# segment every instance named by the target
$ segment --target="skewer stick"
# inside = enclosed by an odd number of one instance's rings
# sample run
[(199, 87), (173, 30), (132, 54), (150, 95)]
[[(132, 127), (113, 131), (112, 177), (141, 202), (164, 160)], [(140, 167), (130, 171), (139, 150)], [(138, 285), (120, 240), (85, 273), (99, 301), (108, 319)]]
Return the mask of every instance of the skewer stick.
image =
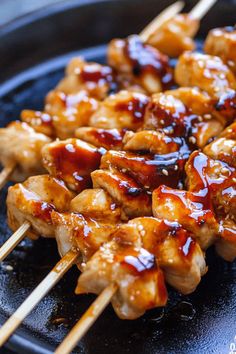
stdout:
[(184, 6), (184, 2), (182, 1), (178, 1), (166, 8), (151, 21), (142, 31), (139, 35), (144, 42), (146, 42), (150, 36), (152, 34), (164, 23), (173, 17), (177, 14), (182, 10)]
[(34, 290), (15, 312), (6, 322), (0, 329), (0, 347), (2, 346), (18, 327), (29, 313), (30, 313), (41, 300), (64, 275), (68, 271), (78, 258), (78, 253), (71, 250), (65, 254), (65, 255), (56, 265), (38, 286)]
[(2, 189), (4, 185), (5, 185), (8, 180), (14, 169), (16, 164), (14, 163), (16, 162), (12, 162), (10, 163), (5, 167), (3, 169), (0, 174), (0, 189)]
[(30, 227), (30, 223), (26, 221), (20, 226), (20, 227), (3, 245), (0, 249), (0, 261), (3, 261), (8, 255), (16, 246), (19, 243), (23, 240), (27, 231)]
[(59, 346), (56, 350), (54, 354), (69, 354), (75, 347), (78, 342), (86, 333), (97, 319), (109, 303), (117, 290), (117, 285), (113, 283), (103, 290), (103, 291), (92, 304), (77, 323), (72, 329)]
[(203, 18), (207, 13), (211, 7), (215, 4), (217, 0), (200, 0), (190, 12), (189, 14), (191, 17), (199, 20)]

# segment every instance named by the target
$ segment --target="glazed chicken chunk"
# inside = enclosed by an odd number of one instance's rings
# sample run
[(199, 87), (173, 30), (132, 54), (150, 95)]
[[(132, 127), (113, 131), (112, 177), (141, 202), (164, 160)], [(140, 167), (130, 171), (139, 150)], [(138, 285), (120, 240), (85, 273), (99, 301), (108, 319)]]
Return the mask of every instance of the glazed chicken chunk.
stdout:
[(141, 93), (128, 92), (124, 90), (108, 97), (103, 101), (99, 103), (99, 106), (96, 112), (91, 116), (89, 125), (93, 127), (107, 129), (123, 129), (136, 130), (142, 126), (146, 107), (150, 99), (145, 95)]
[(66, 69), (66, 73), (65, 77), (61, 80), (56, 88), (56, 90), (63, 92), (66, 94), (76, 94), (80, 91), (83, 90), (87, 92), (89, 96), (99, 100), (103, 100), (106, 96), (112, 92), (115, 92), (117, 88), (113, 70), (109, 66), (91, 62), (89, 63), (84, 61), (82, 58), (78, 57), (71, 60)]
[[(210, 139), (221, 132), (224, 126), (216, 119), (210, 115), (210, 117), (205, 115), (199, 115), (195, 110), (195, 106), (192, 104), (194, 111), (190, 108), (185, 103), (189, 104), (196, 94), (184, 91), (173, 90), (173, 95), (172, 90), (164, 93), (160, 93), (152, 95), (151, 100), (146, 109), (144, 120), (144, 129), (156, 129), (161, 130), (166, 134), (172, 136), (178, 136), (185, 137), (190, 148), (204, 146), (208, 141)], [(185, 99), (182, 98), (186, 95)]]
[[(172, 73), (167, 56), (159, 52), (158, 50), (151, 46), (142, 42), (139, 36), (135, 35), (129, 37), (126, 39), (114, 39), (109, 43), (107, 56), (109, 65), (117, 72), (121, 82), (126, 82), (130, 85), (136, 84), (144, 88), (147, 94), (163, 91), (163, 89), (167, 89), (172, 83)], [(122, 84), (125, 86), (128, 84)]]
[(163, 24), (148, 38), (147, 43), (151, 45), (167, 55), (171, 57), (177, 57), (181, 55), (185, 51), (190, 50), (194, 50), (195, 46), (194, 42), (192, 38), (196, 35), (199, 27), (199, 20), (196, 19), (187, 14), (178, 14)]
[(70, 210), (74, 212), (79, 213), (86, 217), (89, 217), (98, 221), (114, 224), (120, 222), (121, 216), (121, 209), (116, 204), (109, 194), (105, 190), (97, 188), (87, 189), (83, 191), (79, 194), (71, 201)]
[(27, 231), (27, 235), (33, 239), (40, 237), (38, 236), (50, 237), (54, 237), (55, 233), (54, 226), (52, 225), (51, 216), (52, 211), (57, 210), (61, 212), (64, 211), (69, 210), (70, 202), (74, 196), (66, 187), (64, 183), (48, 175), (42, 175), (40, 176), (30, 177), (22, 184), (16, 184), (8, 189), (7, 203), (8, 215), (8, 223), (10, 228), (15, 231), (27, 220), (31, 225), (30, 231)]
[(63, 92), (54, 90), (47, 94), (44, 112), (28, 110), (22, 110), (21, 117), (22, 121), (26, 122), (38, 132), (40, 132), (52, 137), (56, 137), (63, 139), (74, 137), (76, 129), (79, 127), (88, 125), (91, 115), (95, 112), (98, 107), (98, 102), (93, 98), (89, 97), (85, 90), (77, 93), (67, 95)]
[(92, 218), (86, 217), (84, 215), (72, 212), (73, 213), (60, 213), (53, 211), (51, 216), (53, 225), (55, 229), (55, 235), (59, 252), (61, 256), (64, 256), (71, 248), (79, 252), (80, 258), (79, 262), (77, 264), (79, 269), (83, 270), (84, 262), (87, 262), (91, 257), (99, 248), (102, 244), (109, 241), (113, 232), (117, 226), (114, 224), (98, 222)]
[(43, 147), (51, 141), (51, 139), (42, 134), (36, 133), (28, 124), (17, 121), (11, 123), (5, 128), (0, 128), (0, 161), (3, 166), (6, 166), (10, 163), (15, 163), (16, 166), (12, 175), (11, 178), (12, 181), (22, 181), (31, 175), (38, 174), (45, 172), (45, 170), (42, 164), (42, 156), (41, 152)]
[(117, 170), (109, 168), (111, 169), (103, 169), (97, 170), (91, 173), (93, 183), (93, 187), (105, 190), (112, 198), (115, 203), (121, 208), (121, 219), (126, 220), (133, 217), (144, 215), (151, 215), (152, 212), (151, 207), (151, 198), (149, 194), (132, 178), (128, 175)]
[(143, 248), (138, 246), (135, 235), (122, 229), (118, 229), (116, 233), (117, 237), (113, 237), (111, 242), (104, 244), (93, 256), (88, 262), (78, 281), (76, 292), (78, 294), (91, 292), (97, 294), (101, 293), (107, 286), (113, 283), (117, 285), (117, 290), (112, 299), (112, 304), (117, 315), (123, 319), (134, 319), (144, 314), (146, 310), (156, 307), (165, 305), (167, 301), (167, 292), (165, 286), (163, 274), (156, 261), (154, 256)]
[(112, 149), (113, 150), (121, 150), (123, 145), (122, 141), (126, 130), (124, 129), (106, 129), (91, 127), (81, 127), (76, 130), (75, 135), (76, 137), (93, 145), (97, 147), (102, 147), (108, 150)]
[(186, 165), (186, 172), (188, 179), (189, 191), (174, 190), (165, 186), (161, 186), (153, 192), (153, 210), (154, 216), (172, 221), (178, 221), (188, 230), (192, 233), (203, 249), (207, 248), (215, 241), (217, 251), (225, 260), (232, 261), (236, 258), (236, 240), (235, 236), (236, 232), (236, 178), (236, 171), (223, 162), (216, 160), (212, 160), (202, 153), (196, 151), (190, 157)]
[(175, 78), (177, 83), (181, 86), (188, 86), (192, 87), (196, 86), (205, 91), (213, 98), (219, 99), (223, 95), (228, 92), (236, 89), (236, 79), (233, 74), (227, 66), (223, 62), (219, 57), (215, 56), (208, 55), (195, 52), (185, 52), (180, 56), (175, 69)]
[(193, 292), (201, 280), (201, 276), (205, 274), (207, 270), (204, 258), (204, 254), (198, 244), (194, 240), (189, 232), (182, 228), (178, 222), (170, 222), (151, 217), (142, 217), (131, 220), (127, 225), (132, 227), (121, 226), (120, 228), (126, 229), (129, 233), (137, 233), (139, 236), (140, 244), (148, 251), (155, 255), (158, 264), (164, 273), (164, 276), (167, 282), (181, 293), (186, 294)]
[(204, 148), (203, 152), (210, 157), (214, 159), (218, 159), (222, 161), (227, 163), (227, 164), (236, 168), (236, 122), (226, 128), (220, 135), (220, 136), (211, 143)]
[(101, 157), (104, 151), (78, 139), (73, 138), (62, 141), (56, 141), (45, 146), (42, 152), (43, 158), (43, 162), (45, 167), (51, 175), (63, 180), (71, 190), (79, 192), (91, 186), (91, 182), (90, 173), (94, 170), (99, 167)]
[(213, 29), (209, 32), (204, 45), (204, 49), (207, 54), (214, 55), (220, 57), (229, 67), (236, 75), (236, 27), (229, 26), (222, 28), (217, 28)]

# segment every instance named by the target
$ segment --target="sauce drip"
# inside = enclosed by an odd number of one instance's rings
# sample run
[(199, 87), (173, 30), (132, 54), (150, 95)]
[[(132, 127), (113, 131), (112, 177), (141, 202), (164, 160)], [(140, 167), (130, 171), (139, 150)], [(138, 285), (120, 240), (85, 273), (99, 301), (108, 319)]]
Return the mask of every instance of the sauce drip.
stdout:
[(131, 63), (133, 68), (133, 76), (140, 76), (146, 73), (150, 73), (155, 76), (159, 78), (163, 86), (164, 90), (170, 87), (173, 83), (173, 78), (171, 70), (168, 61), (168, 57), (160, 52), (154, 48), (142, 42), (139, 36), (135, 35), (128, 37), (126, 41), (125, 48), (125, 54), (128, 59)]

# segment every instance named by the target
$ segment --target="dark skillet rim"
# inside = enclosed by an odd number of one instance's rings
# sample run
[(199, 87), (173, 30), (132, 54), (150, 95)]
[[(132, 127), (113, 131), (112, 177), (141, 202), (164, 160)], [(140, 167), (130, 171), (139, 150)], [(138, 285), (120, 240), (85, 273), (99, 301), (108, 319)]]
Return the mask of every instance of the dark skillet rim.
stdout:
[[(76, 7), (81, 7), (98, 3), (108, 3), (114, 0), (59, 0), (56, 3), (43, 6), (39, 9), (36, 9), (32, 11), (27, 12), (27, 13), (7, 22), (6, 24), (0, 25), (0, 36), (3, 36), (11, 32), (16, 30), (21, 27), (28, 25), (41, 19), (42, 18), (46, 18), (51, 16), (55, 14), (62, 13), (63, 11), (72, 9)], [(127, 0), (119, 0), (124, 2)]]
[[(70, 9), (84, 7), (82, 6), (94, 5), (98, 3), (108, 3), (114, 0), (65, 0), (67, 1), (60, 0), (58, 3), (46, 5), (40, 9), (37, 9), (8, 22), (0, 27), (0, 38), (12, 32), (16, 31), (20, 28), (31, 24), (40, 20), (40, 19), (49, 17), (55, 14), (61, 13)], [(40, 340), (25, 333), (24, 334), (24, 329), (18, 329), (8, 341), (5, 345), (5, 347), (15, 352), (29, 354), (49, 354), (53, 353), (53, 346), (47, 345), (46, 342), (44, 347), (42, 347)], [(0, 323), (3, 324), (6, 319), (1, 314), (0, 319)], [(119, 0), (122, 1), (126, 0)]]

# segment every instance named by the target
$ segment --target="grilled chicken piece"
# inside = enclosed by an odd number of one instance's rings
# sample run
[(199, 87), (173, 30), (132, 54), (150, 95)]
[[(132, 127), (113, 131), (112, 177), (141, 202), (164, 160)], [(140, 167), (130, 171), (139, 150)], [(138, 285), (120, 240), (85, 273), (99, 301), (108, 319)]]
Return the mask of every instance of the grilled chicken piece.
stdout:
[(86, 91), (89, 96), (99, 100), (103, 100), (106, 96), (112, 92), (115, 92), (117, 88), (117, 84), (116, 84), (113, 70), (109, 66), (91, 62), (85, 62), (82, 58), (78, 57), (72, 59), (68, 65), (66, 69), (66, 73), (65, 77), (61, 80), (56, 88), (56, 90), (64, 92), (66, 94), (75, 94), (82, 90)]
[(52, 211), (57, 210), (60, 212), (69, 210), (71, 200), (75, 195), (67, 189), (64, 183), (48, 175), (29, 177), (23, 184), (16, 184), (8, 189), (7, 203), (8, 215), (8, 223), (10, 228), (14, 231), (16, 230), (26, 221), (30, 222), (31, 227), (27, 234), (30, 238), (35, 239), (41, 236), (48, 237), (54, 237), (55, 230), (51, 220), (51, 215)]
[(186, 52), (180, 56), (175, 69), (175, 78), (177, 83), (181, 86), (188, 86), (192, 87), (196, 86), (205, 91), (213, 98), (219, 99), (219, 98), (230, 90), (236, 90), (236, 79), (233, 74), (227, 66), (223, 62), (219, 57), (198, 53)]
[(137, 246), (136, 236), (132, 233), (119, 231), (117, 238), (103, 245), (88, 262), (83, 272), (79, 278), (76, 290), (76, 294), (91, 292), (97, 294), (101, 293), (104, 289), (112, 283), (114, 283), (118, 286), (118, 290), (112, 298), (112, 304), (117, 315), (123, 319), (134, 319), (144, 314), (146, 310), (156, 307), (165, 305), (167, 301), (167, 292), (165, 286), (163, 274), (157, 264), (154, 256), (143, 248)]
[(62, 92), (54, 90), (47, 95), (45, 108), (44, 112), (28, 110), (22, 110), (21, 117), (22, 121), (26, 122), (38, 132), (43, 133), (51, 137), (63, 139), (74, 137), (76, 129), (79, 127), (88, 125), (91, 115), (95, 112), (98, 107), (98, 103), (94, 98), (88, 97), (86, 91), (80, 91), (79, 93), (67, 95)]
[(126, 133), (123, 139), (123, 145), (124, 143), (123, 149), (129, 151), (144, 151), (149, 152), (152, 154), (167, 154), (179, 151), (184, 144), (183, 139), (179, 138), (172, 138), (166, 135), (160, 131), (145, 130), (135, 133), (130, 131), (126, 132)]
[(171, 57), (177, 57), (181, 55), (184, 51), (191, 50), (195, 50), (195, 45), (192, 39), (196, 34), (198, 30), (199, 26), (199, 20), (193, 18), (188, 14), (178, 14), (171, 19), (167, 21), (161, 26), (159, 27), (157, 31), (152, 34), (151, 35), (148, 40), (147, 43), (151, 45), (167, 55)]
[(78, 264), (79, 268), (83, 270), (83, 263), (88, 261), (91, 257), (99, 248), (104, 242), (108, 242), (110, 239), (112, 234), (117, 226), (114, 224), (104, 223), (98, 222), (88, 217), (75, 213), (60, 213), (53, 211), (51, 216), (53, 225), (55, 228), (55, 235), (59, 252), (61, 256), (64, 256), (70, 249), (74, 249), (78, 251), (80, 255), (80, 260)]
[(134, 35), (129, 37), (126, 39), (113, 39), (108, 46), (108, 63), (116, 70), (119, 75), (121, 80), (127, 81), (130, 85), (136, 84), (144, 88), (148, 94), (163, 91), (163, 89), (167, 89), (172, 83), (172, 72), (166, 55), (162, 54), (156, 49), (142, 42), (139, 36)]
[[(201, 280), (201, 276), (205, 274), (207, 270), (204, 258), (204, 254), (201, 250), (200, 246), (196, 243), (189, 232), (182, 228), (178, 222), (169, 222), (164, 220), (160, 220), (152, 217), (142, 217), (131, 220), (128, 224), (120, 227), (120, 229), (126, 230), (127, 233), (135, 233), (139, 235), (141, 246), (145, 248), (148, 251), (155, 255), (158, 264), (163, 271), (166, 281), (172, 286), (180, 292), (184, 294), (188, 294), (194, 291)], [(113, 236), (115, 237), (119, 237), (119, 231)]]
[(113, 169), (107, 170), (101, 169), (93, 172), (91, 174), (92, 179), (94, 188), (101, 188), (105, 190), (112, 198), (117, 205), (121, 208), (122, 212), (121, 216), (122, 220), (127, 220), (127, 218), (139, 216), (144, 215), (152, 215), (151, 206), (151, 197), (134, 179), (130, 177), (126, 174)]
[[(209, 124), (216, 124), (215, 119), (221, 123), (221, 128), (220, 126), (219, 131), (224, 128), (225, 122), (225, 118), (215, 107), (215, 100), (210, 97), (206, 92), (202, 91), (195, 87), (180, 87), (173, 90), (166, 91), (165, 94), (169, 94), (182, 101), (185, 106), (194, 114), (201, 116), (201, 119), (204, 123), (204, 125)], [(219, 133), (215, 134), (218, 135)]]
[[(190, 147), (191, 148), (198, 147), (202, 147), (213, 137), (221, 132), (223, 128), (222, 124), (212, 117), (200, 116), (196, 114), (183, 103), (180, 99), (176, 98), (176, 89), (172, 96), (172, 91), (168, 91), (165, 93), (161, 93), (152, 95), (151, 100), (147, 107), (145, 115), (144, 124), (144, 129), (156, 129), (163, 130), (165, 134), (172, 136), (180, 136), (186, 138)], [(191, 100), (187, 99), (185, 100), (188, 102)]]
[(96, 112), (92, 116), (90, 120), (90, 126), (98, 128), (109, 129), (125, 129), (136, 130), (142, 126), (146, 107), (150, 99), (144, 94), (125, 91), (121, 91), (116, 94), (111, 95), (103, 101), (99, 103), (99, 106)]
[[(215, 216), (220, 225), (219, 230), (219, 235), (217, 243), (220, 243), (221, 247), (217, 245), (217, 252), (225, 259), (230, 261), (236, 258), (236, 241), (235, 234), (236, 212), (236, 170), (225, 163), (218, 160), (213, 160), (202, 153), (198, 152), (194, 152), (190, 157), (190, 158), (186, 165), (186, 171), (188, 178), (189, 191), (201, 193), (205, 197), (204, 204), (205, 205), (214, 207)], [(228, 219), (230, 223), (230, 227), (224, 226), (225, 220), (228, 225)], [(232, 242), (232, 247), (228, 244)], [(221, 245), (225, 243), (225, 247)], [(221, 252), (221, 248), (222, 246), (222, 254)]]
[(218, 56), (229, 66), (232, 71), (236, 74), (236, 27), (229, 26), (222, 28), (217, 28), (213, 29), (209, 32), (204, 45), (204, 49), (207, 54)]
[(225, 163), (221, 161), (211, 159), (204, 154), (196, 151), (197, 152), (192, 153), (185, 167), (187, 176), (188, 188), (190, 192), (202, 192), (205, 198), (205, 205), (213, 205), (217, 215), (222, 215), (223, 213), (232, 217), (236, 217), (236, 170)]
[(0, 128), (0, 161), (3, 166), (6, 166), (10, 163), (15, 163), (16, 166), (12, 175), (11, 176), (11, 180), (17, 182), (25, 180), (28, 176), (45, 172), (45, 170), (42, 164), (42, 158), (41, 151), (43, 147), (51, 141), (51, 139), (42, 134), (36, 133), (28, 124), (16, 121), (11, 123), (5, 128)]
[(70, 210), (72, 211), (102, 222), (111, 223), (118, 223), (121, 218), (121, 211), (119, 207), (115, 203), (111, 197), (107, 192), (102, 189), (97, 189), (87, 189), (83, 191), (74, 198), (71, 202)]
[(183, 168), (186, 158), (177, 152), (164, 155), (139, 154), (131, 152), (121, 151), (109, 151), (102, 157), (100, 168), (108, 169), (111, 166), (115, 168), (128, 176), (130, 176), (143, 188), (147, 190), (153, 190), (161, 184), (166, 184), (170, 186), (177, 186), (182, 179)]
[(220, 221), (221, 233), (215, 245), (216, 250), (219, 255), (224, 259), (230, 262), (234, 261), (236, 257), (236, 241), (235, 243), (236, 235), (236, 225), (235, 220), (230, 220), (232, 219), (228, 218)]
[(223, 132), (222, 132), (218, 138), (204, 148), (203, 152), (210, 157), (214, 159), (217, 159), (227, 163), (227, 164), (236, 168), (236, 122), (227, 127)]
[(169, 188), (163, 185), (158, 188), (153, 192), (152, 205), (153, 215), (158, 218), (168, 220), (172, 222), (178, 222), (187, 230), (191, 232), (198, 243), (203, 250), (207, 249), (215, 240), (219, 232), (219, 225), (215, 218), (214, 213), (211, 206), (205, 205), (205, 197), (204, 193), (195, 193)]
[(93, 145), (97, 147), (102, 147), (108, 150), (112, 149), (113, 150), (121, 150), (122, 148), (122, 141), (125, 133), (125, 129), (105, 129), (90, 127), (81, 127), (76, 130), (75, 135), (76, 137)]
[(44, 165), (51, 175), (63, 180), (67, 185), (69, 189), (79, 192), (91, 186), (91, 182), (90, 173), (99, 167), (101, 157), (104, 151), (78, 139), (72, 139), (74, 138), (61, 141), (56, 141), (50, 144), (46, 145), (42, 151)]

